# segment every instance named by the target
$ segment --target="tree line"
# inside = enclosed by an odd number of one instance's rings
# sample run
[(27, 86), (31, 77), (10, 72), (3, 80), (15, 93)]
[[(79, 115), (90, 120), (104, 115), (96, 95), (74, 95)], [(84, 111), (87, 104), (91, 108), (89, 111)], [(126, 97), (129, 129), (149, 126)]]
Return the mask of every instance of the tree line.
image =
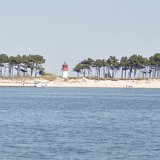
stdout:
[(6, 77), (23, 76), (35, 76), (35, 77), (39, 75), (43, 75), (45, 70), (42, 65), (45, 63), (45, 60), (43, 56), (39, 55), (30, 55), (32, 54), (26, 55), (9, 56), (6, 54), (0, 54), (0, 77)]
[(160, 53), (156, 53), (148, 58), (141, 55), (135, 54), (129, 57), (125, 56), (121, 56), (120, 60), (114, 56), (110, 56), (109, 58), (105, 59), (98, 59), (94, 60), (90, 58), (84, 60), (77, 64), (73, 69), (73, 71), (77, 72), (78, 77), (79, 76), (81, 75), (85, 77), (86, 76), (92, 76), (110, 78), (120, 77), (123, 78), (159, 78), (160, 76)]

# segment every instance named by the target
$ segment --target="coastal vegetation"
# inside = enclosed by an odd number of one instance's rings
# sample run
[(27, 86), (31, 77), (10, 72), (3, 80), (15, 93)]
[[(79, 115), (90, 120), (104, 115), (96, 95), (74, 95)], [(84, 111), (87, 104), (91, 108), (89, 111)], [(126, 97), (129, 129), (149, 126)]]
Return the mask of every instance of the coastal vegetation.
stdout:
[(47, 80), (49, 81), (53, 81), (58, 77), (56, 75), (49, 73), (44, 73), (42, 76), (42, 78)]
[(28, 54), (30, 55), (25, 55), (9, 56), (5, 54), (0, 54), (0, 77), (10, 77), (8, 78), (15, 77), (26, 77), (24, 76), (37, 77), (39, 75), (43, 75), (45, 73), (45, 69), (43, 67), (44, 62), (45, 64), (45, 60), (43, 56), (39, 55), (34, 55)]
[(110, 56), (109, 58), (105, 59), (98, 59), (94, 60), (90, 58), (84, 60), (77, 64), (73, 69), (73, 71), (77, 72), (78, 77), (81, 75), (85, 77), (87, 76), (90, 77), (95, 77), (114, 78), (130, 79), (133, 78), (160, 78), (160, 53), (157, 53), (152, 56), (148, 58), (141, 55), (135, 54), (129, 57), (125, 56), (123, 56), (119, 59), (114, 56)]

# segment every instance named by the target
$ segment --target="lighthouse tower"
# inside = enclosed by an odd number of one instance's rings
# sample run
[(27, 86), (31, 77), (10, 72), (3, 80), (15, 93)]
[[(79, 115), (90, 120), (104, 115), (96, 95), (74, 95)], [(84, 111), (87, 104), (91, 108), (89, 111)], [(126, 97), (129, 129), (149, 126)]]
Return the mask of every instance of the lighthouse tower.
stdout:
[(62, 66), (62, 77), (64, 78), (68, 78), (68, 73), (69, 69), (67, 63), (66, 65), (66, 61)]

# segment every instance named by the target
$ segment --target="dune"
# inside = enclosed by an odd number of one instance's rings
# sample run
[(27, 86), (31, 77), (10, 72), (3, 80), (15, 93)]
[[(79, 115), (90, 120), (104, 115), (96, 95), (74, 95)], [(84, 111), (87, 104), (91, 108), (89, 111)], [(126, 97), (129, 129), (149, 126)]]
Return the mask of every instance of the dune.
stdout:
[(51, 81), (46, 79), (40, 78), (34, 78), (14, 79), (0, 79), (0, 86), (7, 87), (35, 87), (33, 86), (42, 87), (97, 87), (116, 88), (160, 88), (160, 79), (132, 79), (130, 80), (126, 79), (126, 80), (117, 79), (111, 80), (113, 79), (97, 79), (91, 78), (93, 79), (83, 78), (70, 78), (66, 79), (58, 77), (54, 80)]

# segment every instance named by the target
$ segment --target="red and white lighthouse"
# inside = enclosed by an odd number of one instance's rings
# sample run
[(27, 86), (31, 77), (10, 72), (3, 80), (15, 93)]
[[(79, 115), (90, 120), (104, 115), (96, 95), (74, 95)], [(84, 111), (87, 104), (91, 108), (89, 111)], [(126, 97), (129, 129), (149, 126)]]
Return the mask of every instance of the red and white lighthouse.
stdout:
[(66, 61), (62, 66), (62, 77), (64, 78), (68, 78), (68, 73), (69, 69), (67, 63), (66, 65)]

